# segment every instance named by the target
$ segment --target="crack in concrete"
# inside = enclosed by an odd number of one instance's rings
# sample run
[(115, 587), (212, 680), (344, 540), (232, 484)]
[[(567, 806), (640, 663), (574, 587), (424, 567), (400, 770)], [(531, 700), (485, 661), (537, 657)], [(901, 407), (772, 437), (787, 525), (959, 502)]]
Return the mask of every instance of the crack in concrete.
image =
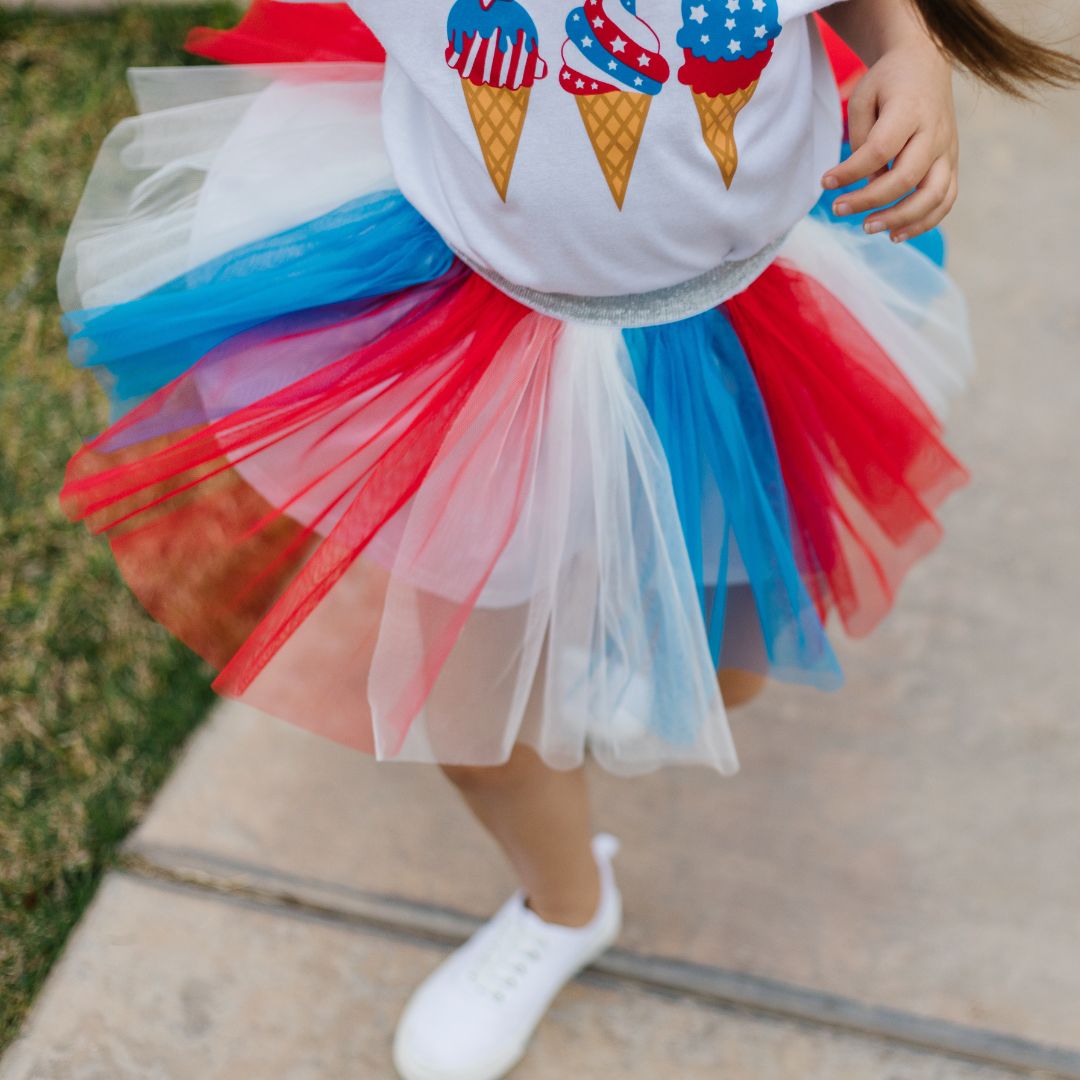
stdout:
[[(1080, 1052), (994, 1031), (881, 1006), (760, 976), (674, 958), (646, 954), (613, 947), (582, 974), (665, 993), (683, 995), (711, 1004), (826, 1028), (989, 1065), (1008, 1068), (1030, 1077), (1058, 1080), (1080, 1080)], [(121, 870), (138, 877), (301, 916), (315, 917), (411, 940), (456, 946), (483, 922), (461, 911), (398, 896), (371, 892), (294, 876), (203, 852), (134, 842), (129, 844), (120, 859)]]

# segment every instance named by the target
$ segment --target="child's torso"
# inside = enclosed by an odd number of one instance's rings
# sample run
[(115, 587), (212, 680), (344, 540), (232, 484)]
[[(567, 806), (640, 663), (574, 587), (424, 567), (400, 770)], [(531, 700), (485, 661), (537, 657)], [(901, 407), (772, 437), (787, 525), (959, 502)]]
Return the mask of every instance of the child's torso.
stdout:
[(351, 0), (389, 51), (383, 108), (386, 146), (402, 191), (457, 252), (477, 269), (526, 289), (581, 296), (621, 296), (678, 286), (729, 263), (752, 258), (784, 234), (816, 203), (821, 173), (837, 160), (841, 131), (838, 100), (827, 59), (807, 11), (822, 4), (816, 0), (732, 0), (480, 0)]

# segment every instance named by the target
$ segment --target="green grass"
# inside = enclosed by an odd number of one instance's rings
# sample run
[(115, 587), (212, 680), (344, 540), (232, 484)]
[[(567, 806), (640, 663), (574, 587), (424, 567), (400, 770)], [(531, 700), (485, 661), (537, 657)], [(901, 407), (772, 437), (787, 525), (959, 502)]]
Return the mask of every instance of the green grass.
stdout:
[(110, 126), (133, 109), (124, 79), (127, 66), (189, 63), (180, 48), (188, 27), (198, 24), (227, 26), (236, 20), (233, 7), (219, 3), (167, 8), (129, 8), (96, 15), (64, 16), (0, 10), (0, 379), (0, 1048), (14, 1036), (29, 1004), (127, 832), (139, 818), (210, 701), (209, 670), (145, 615), (118, 578), (105, 542), (66, 521), (58, 508), (57, 495), (68, 455), (106, 423), (104, 399), (91, 378), (68, 365), (53, 286), (62, 242), (97, 149)]

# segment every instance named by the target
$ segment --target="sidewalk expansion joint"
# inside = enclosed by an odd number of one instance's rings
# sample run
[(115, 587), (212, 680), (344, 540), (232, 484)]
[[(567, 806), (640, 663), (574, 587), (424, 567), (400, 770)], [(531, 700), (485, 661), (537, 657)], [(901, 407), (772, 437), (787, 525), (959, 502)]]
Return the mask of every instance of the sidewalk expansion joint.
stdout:
[[(1048, 1080), (1080, 1080), (1080, 1051), (815, 990), (758, 975), (613, 947), (590, 966), (587, 972), (655, 991), (684, 995), (715, 1006), (735, 1008), (1005, 1068)], [(316, 917), (407, 938), (456, 947), (483, 921), (459, 910), (293, 875), (192, 849), (142, 843), (136, 839), (125, 846), (119, 869), (140, 878), (210, 893), (286, 913)]]

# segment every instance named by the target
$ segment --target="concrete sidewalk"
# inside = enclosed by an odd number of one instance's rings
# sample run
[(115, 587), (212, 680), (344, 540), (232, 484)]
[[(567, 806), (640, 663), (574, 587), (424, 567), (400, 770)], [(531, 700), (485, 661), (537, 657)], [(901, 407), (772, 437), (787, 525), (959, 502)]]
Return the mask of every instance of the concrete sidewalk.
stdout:
[[(1070, 485), (1080, 459), (1078, 190), (1080, 94), (1041, 110), (964, 93), (966, 191), (951, 225), (954, 271), (971, 298), (982, 371), (956, 419), (954, 443), (977, 479), (948, 509), (946, 544), (913, 575), (894, 614), (871, 639), (841, 649), (850, 684), (836, 696), (777, 687), (733, 721), (744, 770), (730, 781), (702, 771), (670, 770), (626, 782), (594, 770), (596, 822), (624, 839), (618, 865), (628, 916), (620, 946), (559, 997), (518, 1077), (712, 1077), (727, 1080), (970, 1080), (1035, 1075), (1080, 1078), (1080, 737), (1075, 704), (1080, 698), (1080, 577), (1072, 571), (1080, 535), (1080, 503)], [(513, 887), (496, 851), (468, 819), (437, 769), (375, 763), (233, 706), (217, 712), (129, 845), (126, 869), (110, 876), (43, 993), (24, 1035), (0, 1065), (0, 1080), (194, 1080), (390, 1078), (389, 1033), (411, 987)]]
[[(15, 1048), (1, 1071), (6, 1080), (327, 1080), (392, 1078), (388, 1034), (409, 991), (442, 956), (444, 951), (414, 935), (280, 905), (232, 898), (199, 888), (164, 885), (137, 875), (117, 874), (110, 877), (38, 1007), (26, 1040)], [(654, 992), (618, 978), (587, 975), (564, 990), (549, 1013), (525, 1062), (512, 1074), (521, 1080), (628, 1078), (759, 1080), (818, 1077), (830, 1080), (1016, 1080), (1020, 1073), (975, 1065), (823, 1028), (726, 1009), (689, 997)]]

